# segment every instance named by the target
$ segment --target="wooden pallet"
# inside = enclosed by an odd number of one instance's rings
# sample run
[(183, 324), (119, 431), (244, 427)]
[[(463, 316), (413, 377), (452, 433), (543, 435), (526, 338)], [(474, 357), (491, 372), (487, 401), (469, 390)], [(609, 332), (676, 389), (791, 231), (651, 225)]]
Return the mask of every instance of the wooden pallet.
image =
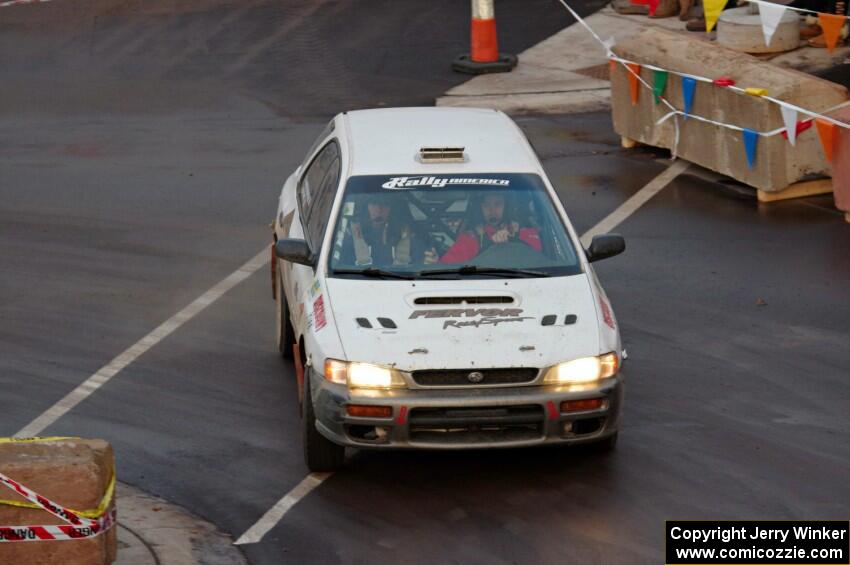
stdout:
[[(767, 203), (817, 195), (833, 193), (832, 178), (825, 178), (813, 180), (797, 182), (780, 191), (776, 191), (770, 192), (757, 189), (758, 202)], [(621, 146), (626, 149), (632, 149), (642, 144), (641, 142), (625, 136), (621, 136)], [(850, 213), (846, 213), (845, 218), (850, 223)]]
[(757, 191), (759, 202), (767, 203), (784, 200), (823, 194), (832, 193), (833, 190), (831, 178), (827, 178), (795, 183), (780, 191), (776, 192), (768, 192), (761, 190)]

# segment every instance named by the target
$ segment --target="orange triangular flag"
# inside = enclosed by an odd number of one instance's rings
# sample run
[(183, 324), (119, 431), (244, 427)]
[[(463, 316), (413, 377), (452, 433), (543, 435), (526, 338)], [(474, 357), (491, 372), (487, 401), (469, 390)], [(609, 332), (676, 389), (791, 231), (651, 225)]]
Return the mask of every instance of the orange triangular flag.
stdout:
[(841, 29), (843, 27), (846, 17), (842, 15), (819, 13), (819, 24), (822, 28), (824, 37), (828, 49), (831, 53), (836, 46), (840, 35)]
[(628, 63), (627, 66), (629, 70), (629, 80), (632, 105), (637, 105), (639, 96), (639, 83), (638, 76), (640, 75), (641, 67), (639, 64), (633, 63)]
[(609, 75), (612, 76), (615, 71), (617, 63), (617, 61), (613, 59), (609, 59)]
[(833, 150), (835, 134), (837, 127), (836, 125), (820, 118), (816, 118), (815, 122), (822, 146), (827, 160), (831, 162), (833, 158)]

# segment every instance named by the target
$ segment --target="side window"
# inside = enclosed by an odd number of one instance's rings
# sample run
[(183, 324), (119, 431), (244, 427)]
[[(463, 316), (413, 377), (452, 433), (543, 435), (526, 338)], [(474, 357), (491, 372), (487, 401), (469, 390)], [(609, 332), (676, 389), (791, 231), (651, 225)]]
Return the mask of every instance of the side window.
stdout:
[(341, 172), (339, 149), (337, 143), (332, 141), (319, 154), (311, 167), (324, 172), (323, 177), (312, 185), (313, 193), (313, 201), (307, 216), (306, 229), (307, 241), (314, 253), (319, 251), (326, 230), (331, 210), (336, 194)]
[(299, 182), (297, 189), (297, 198), (301, 219), (305, 226), (310, 215), (314, 200), (324, 178), (328, 170), (328, 166), (339, 153), (338, 147), (335, 141), (331, 140), (325, 146), (314, 158), (307, 167)]
[(326, 126), (320, 135), (316, 139), (309, 149), (305, 157), (305, 160), (309, 158), (312, 153), (318, 148), (321, 143), (325, 140), (333, 133), (335, 128), (334, 124), (334, 120), (331, 120)]

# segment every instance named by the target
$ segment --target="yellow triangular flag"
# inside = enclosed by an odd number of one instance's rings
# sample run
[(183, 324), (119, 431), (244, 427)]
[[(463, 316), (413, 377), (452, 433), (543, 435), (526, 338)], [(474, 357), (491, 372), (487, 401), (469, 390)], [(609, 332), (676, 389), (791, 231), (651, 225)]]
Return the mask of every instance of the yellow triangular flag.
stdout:
[(706, 22), (706, 31), (711, 32), (715, 25), (720, 14), (724, 8), (728, 0), (703, 0), (704, 11), (704, 15)]

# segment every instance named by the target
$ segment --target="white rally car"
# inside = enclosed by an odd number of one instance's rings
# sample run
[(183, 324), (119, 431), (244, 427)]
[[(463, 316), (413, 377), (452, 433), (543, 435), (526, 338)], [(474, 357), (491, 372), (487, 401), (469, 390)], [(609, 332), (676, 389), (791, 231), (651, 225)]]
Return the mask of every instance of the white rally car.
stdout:
[(623, 397), (622, 346), (614, 314), (590, 263), (624, 251), (623, 237), (613, 234), (597, 236), (585, 251), (534, 151), (517, 125), (502, 112), (480, 109), (404, 108), (345, 112), (333, 118), (282, 190), (275, 221), (272, 269), (278, 347), (284, 356), (294, 358), (302, 409), (304, 450), (308, 468), (318, 472), (341, 466), (345, 448), (472, 448), (596, 442), (607, 449), (615, 445)]

